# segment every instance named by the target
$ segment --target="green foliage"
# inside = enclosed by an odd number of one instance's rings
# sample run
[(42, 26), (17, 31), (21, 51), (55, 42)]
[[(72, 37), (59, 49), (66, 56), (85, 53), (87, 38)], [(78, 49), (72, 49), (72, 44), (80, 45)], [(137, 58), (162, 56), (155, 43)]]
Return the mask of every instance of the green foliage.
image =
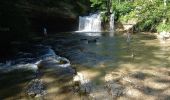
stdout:
[(105, 6), (106, 2), (105, 4), (106, 0), (90, 0), (91, 4), (92, 2), (91, 7), (95, 7), (97, 9), (104, 10), (106, 8), (106, 4)]
[(101, 20), (104, 22), (108, 22), (109, 21), (109, 17), (107, 16), (106, 12), (102, 12), (101, 15)]
[[(117, 22), (119, 19), (123, 21), (127, 21), (128, 19), (129, 17), (130, 19), (129, 15), (127, 16), (126, 17), (125, 14), (126, 15), (135, 8), (134, 7), (130, 2), (126, 2), (119, 4), (113, 3), (112, 8), (112, 10), (116, 12), (115, 14), (115, 18)], [(123, 19), (123, 16), (125, 16), (125, 17)]]
[(114, 3), (112, 9), (113, 7), (113, 10), (117, 12), (119, 15), (119, 16), (123, 16), (127, 14), (133, 10), (134, 8), (133, 4), (130, 2), (123, 2), (125, 3), (117, 4)]
[(111, 1), (113, 0), (90, 0), (91, 4), (92, 2), (91, 7), (95, 8), (96, 11), (101, 11), (102, 12), (101, 15), (103, 23), (107, 23), (109, 20), (109, 15), (111, 12), (110, 13), (111, 5)]
[(162, 24), (162, 20), (167, 18), (166, 9), (168, 8), (164, 8), (166, 7), (162, 4), (164, 3), (158, 0), (157, 0), (153, 2), (146, 1), (146, 4), (144, 4), (140, 6), (143, 9), (139, 10), (139, 11), (138, 15), (139, 13), (138, 19), (140, 23), (139, 25), (138, 23), (138, 29), (145, 31), (154, 31), (158, 30), (156, 28), (161, 22)]
[(162, 23), (160, 23), (156, 28), (158, 32), (167, 31), (165, 32), (170, 32), (170, 23), (166, 24)]
[[(164, 0), (110, 0), (112, 1), (111, 10), (114, 11), (115, 11), (115, 20), (118, 21), (122, 22), (126, 22), (130, 20), (137, 19), (137, 23), (138, 22), (135, 26), (136, 29), (142, 31), (160, 31), (167, 30), (169, 29), (170, 19), (169, 21), (170, 15), (170, 1), (168, 0), (167, 0), (167, 4), (165, 7), (164, 2)], [(107, 0), (90, 0), (94, 3), (92, 3), (92, 7), (96, 7), (96, 9), (101, 8), (103, 8), (104, 9), (99, 9), (105, 12), (107, 11), (104, 8), (107, 8), (105, 4), (106, 1), (109, 1)], [(164, 28), (161, 24), (164, 19), (166, 19), (166, 22)], [(108, 17), (103, 19), (105, 19), (109, 18), (109, 16), (106, 13), (105, 17)], [(166, 25), (166, 29), (165, 27)]]
[(122, 22), (126, 22), (134, 18), (134, 19), (137, 18), (136, 13), (134, 12), (129, 12), (129, 13), (123, 16), (120, 16), (119, 20)]

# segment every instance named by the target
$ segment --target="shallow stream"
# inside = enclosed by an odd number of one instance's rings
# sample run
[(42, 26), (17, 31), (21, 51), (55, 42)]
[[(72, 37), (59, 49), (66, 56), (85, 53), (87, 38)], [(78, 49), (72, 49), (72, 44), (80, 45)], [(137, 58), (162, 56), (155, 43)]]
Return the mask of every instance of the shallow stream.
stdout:
[[(130, 94), (123, 92), (119, 93), (111, 92), (112, 96), (107, 99), (111, 100), (114, 98), (120, 99), (127, 98), (132, 99), (136, 99), (140, 98), (140, 96), (146, 99), (157, 99), (161, 96), (166, 98), (161, 99), (166, 99), (170, 98), (170, 51), (170, 44), (166, 43), (162, 44), (152, 35), (150, 35), (139, 33), (131, 36), (130, 41), (127, 41), (127, 37), (123, 35), (119, 35), (111, 36), (107, 35), (97, 36), (91, 36), (83, 35), (87, 33), (78, 33), (69, 34), (61, 33), (63, 34), (51, 35), (46, 38), (42, 39), (38, 37), (35, 38), (36, 43), (48, 46), (50, 46), (52, 50), (54, 50), (56, 54), (60, 56), (65, 57), (70, 60), (72, 66), (77, 72), (82, 74), (84, 78), (88, 80), (88, 82), (92, 88), (88, 94), (81, 94), (82, 91), (76, 90), (69, 78), (69, 80), (65, 80), (60, 77), (56, 76), (56, 71), (52, 70), (48, 71), (42, 69), (42, 74), (40, 79), (44, 82), (44, 85), (47, 93), (43, 96), (38, 98), (54, 100), (68, 100), (93, 99), (102, 100), (110, 93), (106, 93), (106, 95), (99, 95), (104, 94), (99, 92), (109, 91), (106, 88), (106, 82), (112, 81), (120, 85), (121, 89), (128, 91), (125, 85), (133, 84), (140, 87), (148, 87), (145, 91), (137, 88)], [(7, 73), (1, 75), (0, 80), (0, 99), (5, 99), (9, 100), (14, 99), (34, 99), (26, 94), (26, 89), (28, 84), (31, 80), (35, 78), (34, 72), (30, 71), (25, 72), (21, 71), (16, 71)], [(161, 86), (163, 84), (166, 86), (156, 90), (158, 82)], [(136, 82), (131, 81), (131, 77), (136, 79)], [(150, 93), (145, 92), (149, 88)], [(150, 83), (156, 84), (155, 87)], [(132, 85), (130, 90), (134, 89)], [(128, 80), (126, 76), (130, 77)], [(134, 94), (139, 94), (137, 96)], [(148, 83), (149, 85), (145, 84)], [(139, 82), (140, 83), (134, 83)]]

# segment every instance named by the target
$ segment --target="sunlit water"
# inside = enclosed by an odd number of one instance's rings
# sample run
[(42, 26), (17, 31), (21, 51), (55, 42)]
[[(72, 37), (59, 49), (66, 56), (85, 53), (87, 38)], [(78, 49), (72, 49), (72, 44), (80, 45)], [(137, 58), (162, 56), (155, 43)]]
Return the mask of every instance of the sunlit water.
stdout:
[[(91, 37), (78, 34), (61, 34), (57, 35), (53, 35), (49, 37), (45, 40), (41, 41), (42, 44), (47, 45), (51, 45), (53, 50), (55, 51), (57, 55), (65, 57), (69, 59), (73, 67), (77, 68), (77, 71), (83, 73), (89, 80), (95, 84), (103, 84), (105, 75), (113, 71), (119, 70), (123, 73), (134, 70), (142, 70), (150, 68), (158, 68), (163, 67), (169, 69), (170, 61), (169, 63), (170, 57), (170, 48), (169, 44), (160, 44), (158, 40), (153, 37), (155, 36), (140, 34), (132, 35), (130, 42), (125, 41), (127, 40), (125, 36), (119, 35), (112, 37), (108, 35), (99, 36), (95, 36)], [(15, 77), (16, 72), (14, 73), (10, 73), (5, 76), (1, 77), (0, 79), (4, 84), (9, 81), (11, 83), (5, 85), (5, 89), (1, 83), (0, 99), (3, 98), (9, 99), (14, 98), (31, 98), (24, 95), (24, 88), (28, 83), (30, 78), (26, 78), (21, 75), (30, 76), (30, 73), (26, 74), (17, 74)], [(42, 78), (46, 84), (47, 92), (48, 92), (44, 99), (53, 99), (58, 98), (58, 100), (65, 100), (69, 98), (73, 100), (82, 98), (82, 96), (76, 95), (74, 93), (70, 93), (71, 89), (64, 84), (68, 83), (58, 82), (55, 75), (51, 75), (52, 72), (45, 73)], [(14, 78), (22, 78), (18, 80)], [(19, 91), (14, 89), (19, 88)]]
[(79, 30), (77, 31), (84, 32), (100, 32), (101, 30), (101, 15), (97, 13), (98, 14), (92, 14), (88, 16), (82, 16), (84, 17), (80, 16), (79, 17)]
[[(73, 35), (68, 37), (64, 40), (65, 39), (61, 40), (65, 42), (65, 43), (58, 45), (56, 43), (56, 51), (62, 54), (68, 58), (74, 63), (74, 62), (79, 64), (82, 65), (93, 67), (97, 67), (99, 63), (104, 63), (108, 66), (110, 66), (114, 65), (118, 67), (117, 63), (118, 64), (121, 63), (125, 63), (140, 64), (138, 63), (144, 64), (148, 64), (148, 66), (159, 66), (163, 64), (166, 66), (167, 61), (169, 58), (169, 50), (170, 48), (168, 44), (160, 44), (159, 42), (154, 36), (141, 34), (135, 34), (137, 35), (132, 35), (131, 38), (130, 42), (127, 42), (127, 40), (125, 36), (117, 36), (111, 37), (108, 35), (100, 37), (80, 36)], [(57, 46), (61, 46), (60, 48)], [(82, 62), (80, 61), (83, 60)]]

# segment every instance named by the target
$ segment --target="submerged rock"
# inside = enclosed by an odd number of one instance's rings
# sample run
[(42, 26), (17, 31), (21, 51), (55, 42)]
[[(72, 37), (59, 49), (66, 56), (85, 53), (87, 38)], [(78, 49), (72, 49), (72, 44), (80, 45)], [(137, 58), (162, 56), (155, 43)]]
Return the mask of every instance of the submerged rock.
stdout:
[[(45, 60), (40, 61), (37, 65), (39, 70), (40, 71), (44, 73), (47, 73), (54, 76), (58, 79), (60, 80), (64, 80), (71, 79), (75, 74), (75, 70), (72, 68), (70, 63), (68, 59), (67, 61), (67, 59), (62, 57), (60, 60), (59, 57), (57, 61), (57, 59), (50, 58)], [(63, 62), (60, 61), (62, 58)]]
[(108, 92), (106, 88), (105, 87), (101, 85), (102, 86), (97, 86), (93, 87), (93, 89), (91, 93), (89, 95), (90, 100), (114, 100)]
[(43, 84), (42, 80), (38, 79), (35, 79), (31, 81), (28, 86), (27, 89), (26, 93), (30, 96), (33, 97), (37, 97), (44, 96), (46, 93), (47, 95), (47, 93)]
[(43, 60), (39, 61), (38, 63), (37, 61), (37, 64), (40, 69), (43, 68), (52, 68), (63, 67), (64, 68), (72, 66), (71, 65), (69, 60), (65, 58), (61, 57), (59, 57), (55, 59), (54, 58), (50, 58)]
[(116, 83), (117, 82), (111, 81), (113, 82), (108, 82), (106, 85), (107, 91), (108, 89), (109, 94), (111, 94), (112, 98), (115, 98), (123, 95), (124, 91), (124, 89), (121, 85)]

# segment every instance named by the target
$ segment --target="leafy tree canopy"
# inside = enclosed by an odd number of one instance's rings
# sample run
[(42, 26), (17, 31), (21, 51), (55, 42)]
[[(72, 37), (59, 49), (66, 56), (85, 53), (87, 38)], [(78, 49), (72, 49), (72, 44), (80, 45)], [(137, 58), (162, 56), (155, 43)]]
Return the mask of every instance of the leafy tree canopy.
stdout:
[(167, 9), (170, 9), (170, 0), (89, 0), (92, 2), (91, 6), (98, 10), (99, 10), (107, 13), (103, 15), (106, 17), (109, 17), (108, 13), (115, 11), (115, 19), (116, 21), (125, 22), (132, 19), (137, 19), (136, 29), (142, 31), (170, 31), (170, 19), (169, 21), (170, 15), (170, 10)]

